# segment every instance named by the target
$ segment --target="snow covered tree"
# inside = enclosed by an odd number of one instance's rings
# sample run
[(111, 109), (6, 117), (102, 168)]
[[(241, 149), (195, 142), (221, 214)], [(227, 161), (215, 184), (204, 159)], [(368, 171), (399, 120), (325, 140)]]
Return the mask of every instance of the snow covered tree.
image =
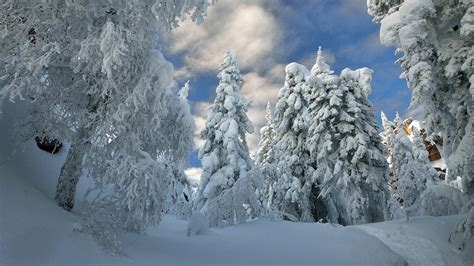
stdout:
[(204, 213), (208, 218), (211, 226), (220, 226), (245, 222), (249, 217), (248, 210), (255, 213), (259, 211), (260, 205), (256, 195), (256, 177), (252, 171), (253, 163), (250, 158), (245, 135), (253, 132), (253, 127), (246, 114), (250, 105), (245, 98), (241, 95), (242, 79), (235, 55), (230, 52), (226, 52), (218, 77), (220, 81), (216, 90), (216, 94), (212, 109), (207, 119), (205, 128), (200, 135), (205, 142), (199, 153), (199, 157), (202, 161), (203, 171), (201, 178), (201, 186), (195, 204), (195, 209)]
[[(414, 136), (417, 140), (417, 146), (414, 145), (403, 130), (398, 130), (394, 141), (394, 145), (392, 153), (392, 169), (397, 182), (397, 193), (401, 199), (403, 207), (408, 210), (412, 207), (426, 189), (428, 184), (434, 184), (435, 171), (430, 164), (428, 158), (426, 151), (424, 152), (420, 151), (419, 142), (421, 139), (416, 129), (414, 130)], [(399, 123), (398, 128), (401, 129), (401, 125)], [(417, 213), (409, 213), (413, 215)]]
[[(403, 52), (403, 56), (397, 61), (405, 70), (403, 75), (407, 80), (409, 86), (412, 90), (412, 105), (422, 104), (425, 110), (424, 119), (427, 123), (428, 134), (441, 132), (443, 139), (443, 147), (442, 152), (448, 166), (447, 179), (452, 179), (458, 176), (462, 176), (463, 190), (474, 201), (474, 154), (471, 150), (474, 143), (474, 107), (472, 93), (474, 81), (474, 68), (472, 63), (474, 59), (474, 51), (472, 47), (472, 39), (474, 35), (474, 7), (471, 0), (443, 0), (439, 1), (425, 0), (385, 1), (387, 8), (380, 8), (376, 5), (377, 1), (368, 1), (369, 13), (375, 15), (375, 21), (381, 22), (380, 40), (384, 45), (397, 47), (397, 51)], [(466, 230), (465, 238), (470, 235), (470, 231), (474, 225), (474, 209), (471, 209), (469, 216), (459, 225)]]
[(270, 211), (271, 201), (271, 195), (273, 195), (272, 185), (276, 180), (276, 173), (274, 144), (275, 140), (275, 131), (273, 125), (273, 117), (270, 102), (268, 102), (266, 109), (266, 116), (265, 116), (267, 123), (264, 127), (261, 128), (260, 133), (261, 138), (259, 142), (257, 151), (256, 162), (257, 163), (264, 180), (263, 179), (264, 184), (262, 189), (257, 191), (257, 194), (260, 198), (260, 200), (265, 208)]
[(319, 45), (317, 53), (316, 62), (314, 66), (312, 67), (311, 71), (311, 75), (315, 76), (324, 75), (330, 75), (334, 73), (330, 68), (330, 67), (326, 62), (322, 52), (322, 47), (320, 46)]
[(299, 220), (307, 220), (311, 221), (308, 199), (302, 198), (302, 191), (305, 179), (309, 174), (307, 160), (309, 153), (306, 148), (305, 144), (307, 131), (307, 122), (306, 118), (307, 106), (305, 95), (309, 89), (305, 81), (309, 75), (309, 71), (302, 65), (295, 63), (291, 63), (286, 68), (286, 75), (285, 84), (279, 93), (275, 113), (275, 161), (278, 163), (277, 174), (279, 178), (273, 183), (272, 188), (273, 195), (270, 195), (273, 209), (295, 217)]
[(381, 119), (383, 130), (380, 134), (382, 142), (384, 145), (384, 156), (389, 165), (389, 184), (398, 201), (399, 197), (395, 192), (398, 182), (398, 178), (394, 171), (394, 161), (393, 159), (395, 142), (397, 141), (397, 134), (402, 131), (403, 133), (402, 120), (398, 112), (396, 112), (396, 116), (394, 121), (390, 121), (384, 112), (381, 112)]
[(387, 185), (387, 166), (383, 156), (383, 150), (375, 121), (373, 117), (373, 108), (367, 97), (371, 92), (371, 86), (372, 70), (365, 68), (355, 70), (343, 69), (338, 81), (334, 77), (332, 82), (337, 85), (325, 86), (318, 97), (320, 107), (313, 121), (311, 144), (317, 148), (317, 167), (315, 175), (321, 182), (321, 195), (327, 202), (330, 222), (345, 224), (357, 224), (384, 220), (388, 200)]
[(201, 20), (204, 14), (209, 1), (188, 1), (177, 4), (173, 0), (161, 1), (147, 0), (139, 3), (99, 1), (43, 1), (39, 2), (8, 0), (1, 3), (0, 16), (4, 21), (0, 36), (0, 61), (3, 66), (0, 70), (0, 76), (6, 85), (0, 88), (0, 98), (27, 99), (35, 106), (40, 117), (33, 117), (33, 121), (42, 121), (34, 125), (44, 133), (71, 143), (71, 148), (61, 171), (57, 189), (56, 200), (60, 206), (68, 210), (73, 208), (75, 187), (82, 173), (82, 158), (91, 151), (92, 139), (99, 135), (106, 139), (104, 133), (109, 130), (110, 120), (118, 120), (108, 114), (119, 108), (122, 101), (137, 84), (146, 65), (155, 46), (160, 28), (169, 28), (189, 12), (193, 11), (192, 19)]
[(184, 218), (189, 218), (191, 214), (191, 187), (184, 173), (184, 168), (188, 165), (187, 161), (187, 157), (193, 144), (193, 133), (195, 130), (195, 126), (189, 103), (187, 99), (189, 90), (189, 80), (178, 93), (179, 99), (172, 94), (169, 95), (169, 100), (166, 101), (168, 105), (168, 114), (165, 120), (167, 126), (160, 128), (160, 135), (162, 139), (162, 144), (158, 146), (160, 149), (159, 156), (168, 159), (173, 168), (166, 208), (168, 213), (174, 214)]
[(273, 163), (274, 159), (273, 143), (274, 139), (274, 133), (275, 135), (273, 124), (273, 117), (270, 104), (268, 101), (267, 105), (265, 118), (267, 122), (266, 126), (262, 127), (260, 131), (260, 140), (258, 145), (257, 156), (257, 161), (262, 167), (269, 164)]

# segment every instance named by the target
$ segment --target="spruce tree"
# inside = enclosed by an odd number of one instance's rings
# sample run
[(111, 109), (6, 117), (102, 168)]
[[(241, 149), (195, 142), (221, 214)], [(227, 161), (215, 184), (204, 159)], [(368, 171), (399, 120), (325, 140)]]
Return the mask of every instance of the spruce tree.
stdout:
[(387, 186), (387, 166), (383, 156), (383, 150), (376, 123), (373, 118), (373, 108), (367, 97), (371, 92), (371, 70), (364, 68), (352, 71), (348, 69), (343, 70), (337, 84), (326, 88), (319, 98), (321, 105), (314, 122), (315, 126), (312, 143), (316, 146), (318, 151), (316, 176), (321, 181), (321, 195), (328, 203), (329, 218), (331, 222), (343, 224), (355, 224), (372, 222), (384, 220), (387, 206), (388, 195)]
[(302, 196), (304, 181), (310, 173), (308, 168), (307, 161), (309, 153), (305, 146), (307, 130), (307, 101), (305, 96), (309, 88), (306, 83), (306, 79), (309, 75), (309, 71), (302, 65), (295, 63), (291, 63), (286, 68), (286, 77), (284, 87), (280, 90), (275, 110), (275, 159), (278, 164), (277, 174), (279, 178), (273, 183), (272, 187), (273, 195), (270, 195), (272, 199), (272, 208), (276, 210), (292, 216), (299, 220), (312, 220), (308, 209), (309, 204), (308, 199)]
[(274, 144), (275, 140), (275, 132), (273, 124), (273, 117), (270, 102), (268, 102), (266, 109), (266, 115), (265, 117), (267, 122), (265, 126), (261, 128), (260, 133), (261, 138), (259, 142), (258, 147), (256, 161), (257, 163), (263, 178), (263, 188), (257, 191), (257, 195), (259, 196), (260, 200), (267, 211), (271, 211), (272, 197), (273, 193), (272, 184), (277, 180), (276, 172)]
[(218, 77), (220, 81), (216, 91), (216, 96), (201, 136), (205, 142), (199, 153), (203, 168), (203, 173), (201, 179), (201, 185), (194, 208), (204, 213), (208, 218), (211, 226), (220, 226), (245, 222), (249, 217), (249, 211), (256, 215), (260, 207), (258, 200), (255, 194), (256, 187), (255, 176), (252, 170), (253, 164), (249, 156), (245, 135), (253, 132), (253, 127), (246, 114), (250, 105), (241, 94), (242, 80), (235, 55), (230, 52), (226, 52)]

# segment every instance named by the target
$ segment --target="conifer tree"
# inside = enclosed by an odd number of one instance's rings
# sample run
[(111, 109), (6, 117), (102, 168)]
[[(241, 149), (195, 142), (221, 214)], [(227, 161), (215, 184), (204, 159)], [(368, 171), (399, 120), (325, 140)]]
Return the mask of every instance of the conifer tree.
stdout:
[(257, 191), (257, 195), (258, 195), (262, 204), (267, 211), (271, 210), (273, 190), (272, 185), (277, 179), (276, 173), (275, 154), (274, 148), (275, 136), (275, 131), (273, 125), (273, 117), (270, 102), (268, 102), (266, 109), (266, 115), (265, 117), (267, 122), (265, 126), (261, 128), (260, 133), (261, 138), (258, 145), (257, 155), (256, 160), (261, 173), (263, 177), (263, 188)]
[(397, 193), (403, 202), (402, 205), (407, 209), (413, 206), (420, 196), (426, 189), (428, 184), (433, 184), (435, 175), (434, 170), (430, 164), (426, 152), (421, 151), (419, 145), (420, 137), (417, 129), (415, 129), (413, 133), (417, 143), (413, 143), (408, 137), (401, 127), (402, 125), (398, 123), (397, 128), (399, 129), (395, 137), (392, 155), (392, 169), (397, 182)]
[(327, 201), (330, 222), (348, 224), (357, 224), (385, 220), (388, 196), (387, 189), (387, 166), (383, 156), (383, 150), (377, 130), (377, 126), (373, 118), (373, 107), (367, 98), (371, 91), (371, 70), (364, 68), (353, 71), (348, 69), (343, 70), (337, 84), (330, 87), (326, 87), (319, 99), (321, 106), (313, 122), (316, 126), (313, 130), (312, 143), (318, 148), (317, 169), (315, 174), (321, 183), (321, 195)]
[(241, 94), (242, 80), (235, 55), (228, 51), (220, 68), (221, 72), (218, 74), (219, 84), (216, 90), (216, 96), (204, 130), (200, 135), (205, 142), (199, 153), (203, 168), (202, 181), (195, 205), (195, 209), (204, 213), (208, 218), (211, 226), (220, 226), (245, 222), (249, 217), (248, 211), (255, 213), (259, 212), (260, 206), (255, 193), (257, 185), (253, 171), (253, 163), (250, 158), (245, 135), (253, 132), (253, 127), (246, 114), (250, 105)]
[(291, 63), (286, 68), (286, 77), (284, 87), (280, 90), (275, 110), (275, 159), (278, 164), (277, 174), (279, 178), (273, 183), (272, 187), (273, 195), (270, 195), (272, 199), (272, 209), (277, 210), (290, 215), (299, 220), (312, 220), (309, 210), (309, 204), (308, 199), (302, 196), (304, 181), (310, 174), (310, 169), (308, 168), (307, 161), (309, 153), (306, 148), (307, 122), (307, 101), (305, 96), (309, 88), (306, 83), (306, 79), (309, 75), (309, 71), (302, 65), (295, 63)]

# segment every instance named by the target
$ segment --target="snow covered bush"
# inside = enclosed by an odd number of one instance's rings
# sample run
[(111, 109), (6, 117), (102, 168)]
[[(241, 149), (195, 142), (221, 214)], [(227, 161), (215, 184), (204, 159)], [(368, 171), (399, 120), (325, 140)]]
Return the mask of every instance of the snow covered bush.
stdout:
[[(474, 7), (471, 0), (423, 0), (387, 1), (370, 0), (368, 3), (369, 13), (375, 16), (375, 21), (381, 23), (380, 38), (382, 44), (397, 47), (397, 51), (403, 52), (403, 56), (397, 61), (405, 70), (402, 76), (406, 78), (409, 86), (412, 90), (412, 105), (420, 104), (424, 106), (424, 117), (427, 124), (428, 134), (441, 132), (444, 142), (442, 152), (448, 166), (447, 179), (454, 179), (458, 176), (462, 177), (464, 186), (463, 190), (470, 199), (474, 200), (474, 154), (472, 150), (474, 143), (474, 106), (472, 94), (474, 84), (474, 50), (472, 44), (474, 33)], [(465, 229), (467, 237), (474, 226), (474, 217), (468, 216), (461, 227)], [(474, 210), (469, 213), (474, 214)]]
[(204, 216), (201, 212), (195, 211), (192, 215), (188, 223), (187, 232), (187, 236), (199, 235), (205, 233), (208, 229), (209, 231), (209, 225), (206, 216)]
[[(253, 132), (253, 127), (246, 114), (250, 105), (241, 94), (242, 80), (235, 55), (231, 52), (227, 52), (218, 74), (219, 84), (216, 90), (216, 96), (210, 113), (207, 119), (205, 128), (200, 135), (205, 142), (199, 153), (203, 168), (203, 173), (201, 179), (201, 186), (196, 200), (194, 209), (202, 212), (208, 217), (210, 226), (221, 226), (245, 222), (248, 218), (258, 215), (260, 208), (260, 204), (255, 192), (258, 187), (260, 176), (251, 170), (254, 166), (249, 156), (245, 135)], [(251, 215), (247, 212), (251, 210)]]
[(414, 209), (408, 211), (410, 216), (414, 212), (418, 215), (441, 216), (452, 215), (459, 214), (464, 206), (467, 202), (466, 196), (462, 194), (462, 192), (455, 188), (442, 184), (437, 184), (433, 185), (428, 185), (426, 190), (420, 195), (419, 201)]

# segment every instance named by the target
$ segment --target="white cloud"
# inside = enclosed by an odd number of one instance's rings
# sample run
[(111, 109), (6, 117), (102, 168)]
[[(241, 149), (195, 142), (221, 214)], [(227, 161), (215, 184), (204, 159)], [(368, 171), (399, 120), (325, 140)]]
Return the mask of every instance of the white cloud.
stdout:
[(202, 139), (200, 137), (200, 133), (205, 127), (205, 123), (208, 115), (210, 103), (206, 102), (194, 102), (192, 104), (194, 116), (194, 120), (196, 127), (194, 134), (194, 147), (195, 149), (199, 149), (204, 143)]
[(247, 141), (249, 146), (249, 149), (252, 153), (257, 147), (260, 136), (259, 131), (261, 127), (265, 125), (266, 122), (265, 117), (266, 106), (269, 101), (274, 105), (277, 99), (278, 91), (283, 85), (285, 74), (285, 65), (279, 64), (270, 69), (264, 77), (256, 73), (250, 73), (243, 76), (244, 82), (245, 82), (242, 89), (242, 93), (251, 103), (251, 107), (247, 114), (249, 118), (252, 122), (255, 128), (254, 133), (247, 137)]
[(189, 168), (184, 171), (184, 172), (189, 182), (194, 183), (199, 183), (201, 178), (202, 170), (202, 168)]
[(208, 16), (200, 26), (188, 20), (174, 31), (169, 50), (174, 54), (184, 54), (184, 67), (176, 72), (178, 77), (189, 77), (202, 72), (216, 72), (226, 51), (230, 50), (237, 54), (240, 59), (240, 67), (245, 70), (266, 69), (273, 64), (272, 55), (277, 47), (281, 37), (277, 22), (271, 13), (264, 9), (259, 1), (247, 1), (219, 0), (217, 4), (209, 9)]

